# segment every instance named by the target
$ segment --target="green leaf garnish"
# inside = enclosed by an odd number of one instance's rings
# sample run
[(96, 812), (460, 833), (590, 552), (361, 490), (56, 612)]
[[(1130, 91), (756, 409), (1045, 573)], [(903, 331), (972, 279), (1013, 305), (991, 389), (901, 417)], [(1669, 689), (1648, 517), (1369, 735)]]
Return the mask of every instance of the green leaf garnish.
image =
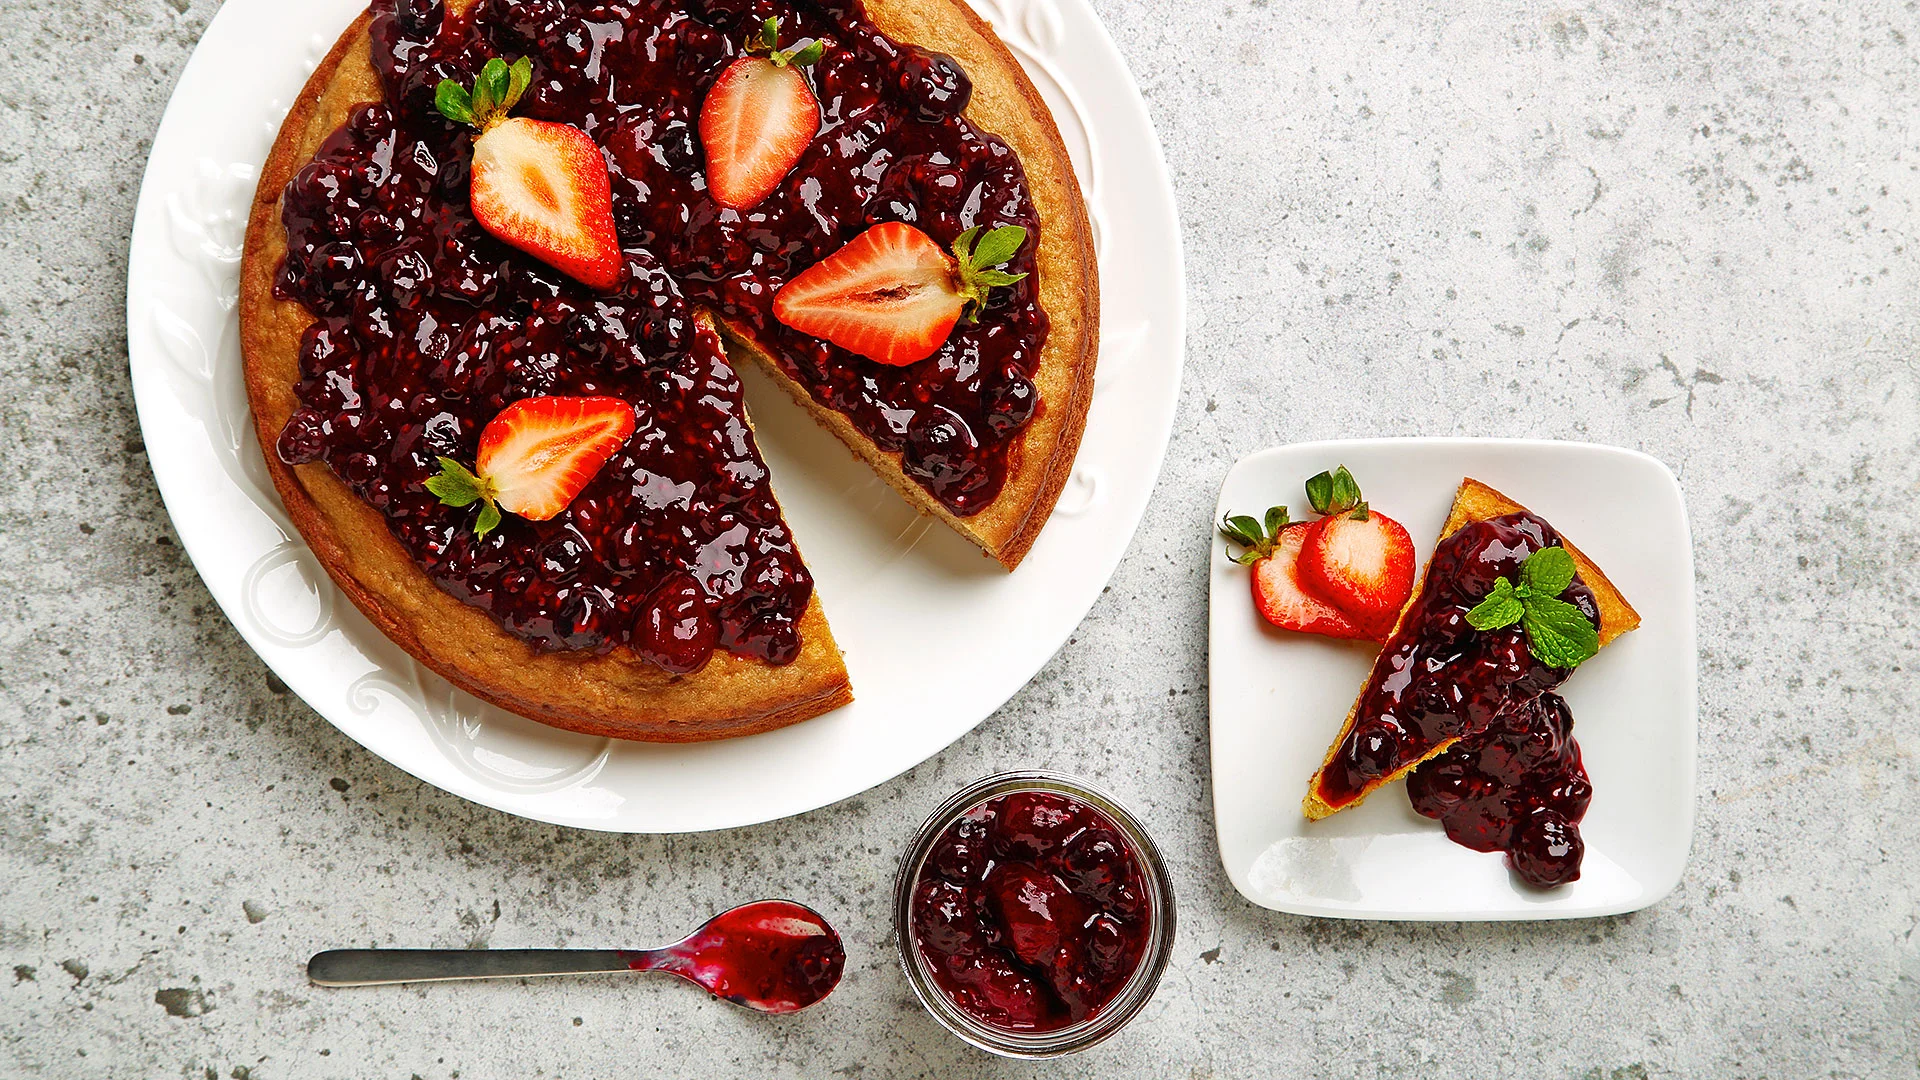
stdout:
[(1238, 564), (1250, 566), (1271, 555), (1278, 536), (1289, 524), (1288, 508), (1276, 505), (1265, 512), (1264, 521), (1245, 515), (1226, 515), (1218, 528), (1228, 541), (1244, 549), (1239, 555), (1228, 554)]
[(1496, 580), (1493, 590), (1466, 615), (1466, 622), (1476, 630), (1487, 631), (1508, 626), (1520, 621), (1524, 614), (1524, 602), (1509, 579), (1503, 577)]
[(424, 486), (445, 505), (456, 507), (466, 507), (478, 502), (484, 503), (476, 523), (476, 534), (481, 540), (500, 525), (502, 517), (497, 504), (498, 488), (490, 478), (477, 475), (452, 458), (442, 456), (438, 459), (442, 472), (426, 480)]
[(984, 309), (991, 288), (1010, 286), (1028, 277), (1028, 273), (1013, 274), (996, 268), (1013, 257), (1027, 240), (1027, 230), (1021, 226), (1003, 225), (988, 231), (979, 226), (968, 229), (955, 240), (952, 249), (956, 260), (959, 278), (958, 293), (965, 300), (964, 321), (977, 322), (979, 311)]
[(1347, 468), (1342, 465), (1330, 472), (1324, 472), (1308, 479), (1305, 485), (1309, 501), (1316, 512), (1329, 516), (1349, 512), (1354, 520), (1365, 521), (1369, 517), (1368, 505), (1363, 501), (1359, 485)]
[(1537, 595), (1527, 599), (1521, 622), (1527, 638), (1530, 651), (1543, 662), (1557, 668), (1572, 669), (1597, 653), (1599, 646), (1598, 630), (1580, 609), (1572, 604), (1552, 597)]
[(1570, 553), (1563, 547), (1546, 547), (1536, 551), (1521, 564), (1518, 585), (1506, 577), (1497, 578), (1491, 591), (1465, 617), (1475, 630), (1488, 631), (1520, 623), (1531, 653), (1543, 663), (1569, 670), (1595, 655), (1600, 647), (1598, 629), (1580, 608), (1558, 597), (1573, 583), (1576, 568)]
[(447, 119), (457, 124), (475, 127), (483, 133), (505, 120), (530, 86), (532, 77), (532, 60), (524, 55), (510, 65), (502, 58), (490, 58), (482, 68), (471, 91), (451, 79), (442, 80), (436, 88), (435, 103), (437, 110)]
[(1538, 550), (1521, 565), (1521, 582), (1533, 595), (1541, 597), (1556, 597), (1566, 589), (1575, 577), (1576, 567), (1571, 555), (1562, 547), (1548, 547)]

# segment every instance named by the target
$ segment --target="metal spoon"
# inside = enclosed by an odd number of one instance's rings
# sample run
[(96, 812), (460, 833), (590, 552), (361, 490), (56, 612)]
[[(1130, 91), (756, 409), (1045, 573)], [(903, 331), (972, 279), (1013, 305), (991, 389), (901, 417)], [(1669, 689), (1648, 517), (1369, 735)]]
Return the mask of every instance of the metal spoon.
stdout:
[(840, 937), (816, 911), (785, 899), (748, 903), (717, 915), (689, 936), (673, 945), (649, 950), (506, 949), (502, 950), (428, 949), (329, 950), (313, 955), (306, 968), (310, 982), (331, 988), (413, 982), (542, 977), (556, 975), (648, 971), (666, 971), (699, 985), (714, 995), (741, 1007), (772, 1014), (792, 1013), (819, 1002), (836, 987), (844, 969), (845, 953)]

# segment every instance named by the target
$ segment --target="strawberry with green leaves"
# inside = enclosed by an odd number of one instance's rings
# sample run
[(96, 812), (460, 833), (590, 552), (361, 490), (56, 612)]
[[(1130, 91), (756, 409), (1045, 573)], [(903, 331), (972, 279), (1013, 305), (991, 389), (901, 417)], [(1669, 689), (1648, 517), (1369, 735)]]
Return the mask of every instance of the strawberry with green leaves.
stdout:
[(464, 507), (481, 504), (474, 531), (483, 539), (501, 524), (503, 510), (532, 521), (550, 520), (564, 511), (627, 441), (637, 426), (633, 407), (619, 398), (550, 396), (521, 399), (505, 408), (482, 431), (475, 466), (471, 471), (453, 458), (440, 457), (441, 473), (425, 481), (425, 488), (447, 506)]
[(922, 360), (939, 350), (959, 322), (976, 320), (992, 289), (1011, 285), (1027, 277), (1000, 268), (1017, 253), (1028, 235), (1022, 226), (972, 227), (957, 238), (950, 254), (919, 228), (900, 222), (885, 222), (869, 228), (832, 255), (797, 275), (775, 294), (772, 314), (783, 324), (884, 364), (901, 366)]
[(1566, 548), (1555, 546), (1538, 549), (1520, 565), (1518, 584), (1506, 576), (1496, 579), (1490, 593), (1465, 615), (1468, 623), (1477, 630), (1488, 631), (1520, 624), (1533, 657), (1550, 666), (1569, 671), (1597, 653), (1600, 645), (1598, 628), (1577, 605), (1559, 598), (1574, 581), (1577, 566)]
[(1219, 527), (1227, 539), (1244, 550), (1233, 561), (1252, 569), (1251, 586), (1255, 608), (1266, 621), (1281, 629), (1345, 639), (1365, 639), (1371, 636), (1344, 612), (1306, 589), (1300, 574), (1300, 559), (1312, 522), (1290, 522), (1286, 506), (1269, 508), (1263, 520), (1243, 515), (1228, 515)]
[(611, 290), (621, 282), (625, 267), (612, 216), (610, 177), (604, 156), (592, 139), (576, 127), (508, 115), (532, 82), (532, 61), (524, 56), (511, 65), (496, 57), (486, 62), (471, 92), (452, 80), (442, 80), (436, 91), (436, 107), (448, 120), (475, 128), (469, 198), (476, 220), (495, 237), (542, 260), (595, 290)]
[(801, 70), (817, 62), (824, 53), (824, 43), (814, 38), (785, 51), (778, 48), (781, 19), (769, 17), (745, 44), (746, 54), (729, 65), (706, 95), (698, 122), (707, 160), (706, 179), (710, 195), (718, 205), (743, 212), (757, 205), (776, 189), (815, 138), (821, 125), (819, 102)]
[(1410, 597), (1415, 577), (1415, 551), (1407, 530), (1395, 520), (1369, 507), (1352, 475), (1344, 465), (1308, 479), (1305, 491), (1314, 509), (1325, 516), (1312, 523), (1304, 539), (1300, 559), (1300, 577), (1307, 590), (1345, 613), (1367, 638), (1385, 641)]

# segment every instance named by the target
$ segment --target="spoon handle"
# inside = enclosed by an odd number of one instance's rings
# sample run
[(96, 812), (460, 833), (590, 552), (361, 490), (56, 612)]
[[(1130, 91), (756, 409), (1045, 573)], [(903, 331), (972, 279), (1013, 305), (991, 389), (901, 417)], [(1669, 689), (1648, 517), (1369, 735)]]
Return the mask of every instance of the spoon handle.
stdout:
[(313, 956), (307, 966), (308, 979), (316, 985), (335, 987), (364, 986), (412, 982), (520, 978), (576, 974), (626, 972), (650, 968), (648, 953), (613, 950), (510, 949), (492, 950), (465, 950), (351, 949), (323, 951)]

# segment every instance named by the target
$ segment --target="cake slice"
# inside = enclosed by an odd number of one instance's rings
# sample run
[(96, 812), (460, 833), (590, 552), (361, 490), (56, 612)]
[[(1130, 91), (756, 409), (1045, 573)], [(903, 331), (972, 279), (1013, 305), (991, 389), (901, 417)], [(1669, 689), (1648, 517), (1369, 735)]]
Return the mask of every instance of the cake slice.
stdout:
[(1601, 570), (1543, 519), (1485, 484), (1464, 479), (1417, 590), (1402, 611), (1365, 685), (1310, 785), (1302, 807), (1307, 818), (1317, 820), (1352, 806), (1453, 746), (1462, 736), (1482, 732), (1505, 709), (1555, 689), (1571, 671), (1545, 663), (1530, 652), (1526, 635), (1519, 623), (1476, 631), (1466, 617), (1493, 592), (1497, 578), (1519, 581), (1521, 563), (1543, 548), (1564, 547), (1576, 572), (1557, 597), (1576, 608), (1596, 630), (1600, 648), (1639, 625), (1639, 616)]

